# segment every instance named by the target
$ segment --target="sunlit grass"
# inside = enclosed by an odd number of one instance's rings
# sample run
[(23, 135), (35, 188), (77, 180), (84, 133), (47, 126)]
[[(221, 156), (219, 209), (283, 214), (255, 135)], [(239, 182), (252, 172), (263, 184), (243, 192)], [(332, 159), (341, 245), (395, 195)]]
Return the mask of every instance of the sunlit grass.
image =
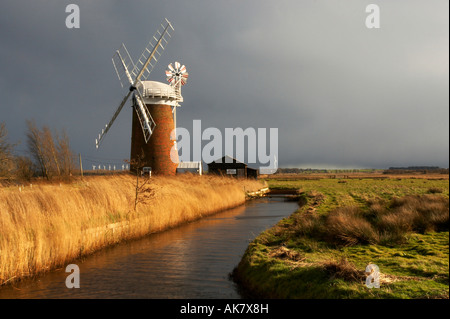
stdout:
[(319, 208), (319, 212), (327, 212), (333, 208), (356, 205), (363, 207), (368, 200), (380, 199), (389, 200), (395, 197), (400, 197), (408, 195), (418, 195), (432, 193), (438, 193), (447, 197), (449, 196), (449, 183), (448, 179), (429, 179), (409, 178), (399, 179), (395, 178), (387, 179), (333, 179), (305, 180), (287, 180), (271, 178), (267, 180), (268, 184), (271, 189), (298, 189), (307, 192), (313, 191), (321, 193), (325, 195), (324, 201)]
[[(277, 225), (261, 234), (251, 243), (234, 274), (234, 278), (254, 296), (262, 298), (449, 298), (449, 180), (408, 178), (404, 179), (347, 179), (344, 183), (342, 179), (288, 180), (271, 178), (268, 182), (271, 188), (300, 189), (300, 202), (304, 205), (288, 218), (281, 220)], [(380, 289), (370, 289), (365, 286), (365, 266), (374, 262), (380, 269), (382, 276)], [(273, 254), (282, 247), (284, 255)]]

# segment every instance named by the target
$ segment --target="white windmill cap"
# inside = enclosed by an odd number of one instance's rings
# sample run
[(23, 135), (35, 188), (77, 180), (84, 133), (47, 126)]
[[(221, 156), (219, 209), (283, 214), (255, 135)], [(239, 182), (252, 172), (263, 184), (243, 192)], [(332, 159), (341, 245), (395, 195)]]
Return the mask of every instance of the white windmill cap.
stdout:
[(180, 100), (180, 96), (175, 90), (175, 88), (170, 85), (161, 82), (153, 81), (142, 81), (143, 87), (144, 87), (142, 93), (146, 104), (160, 104), (173, 105), (177, 106), (178, 102), (182, 102), (182, 96)]

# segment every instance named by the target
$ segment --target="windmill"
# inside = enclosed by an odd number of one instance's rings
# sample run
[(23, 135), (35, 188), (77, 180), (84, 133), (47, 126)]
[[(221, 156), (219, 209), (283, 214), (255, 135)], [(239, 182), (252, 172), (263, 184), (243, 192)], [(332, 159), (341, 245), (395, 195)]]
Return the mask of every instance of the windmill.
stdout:
[[(143, 51), (136, 64), (134, 64), (124, 44), (115, 53), (112, 59), (115, 70), (122, 86), (128, 86), (129, 90), (120, 103), (113, 116), (96, 140), (97, 149), (131, 95), (133, 109), (131, 147), (130, 159), (133, 164), (143, 154), (140, 165), (151, 167), (153, 172), (157, 174), (174, 175), (178, 162), (171, 160), (171, 152), (176, 151), (176, 146), (169, 136), (175, 127), (174, 120), (176, 109), (183, 100), (180, 89), (183, 82), (176, 74), (183, 71), (179, 70), (174, 75), (173, 85), (147, 80), (156, 63), (170, 40), (171, 33), (174, 29), (166, 18)], [(133, 170), (136, 166), (132, 165), (129, 169)]]

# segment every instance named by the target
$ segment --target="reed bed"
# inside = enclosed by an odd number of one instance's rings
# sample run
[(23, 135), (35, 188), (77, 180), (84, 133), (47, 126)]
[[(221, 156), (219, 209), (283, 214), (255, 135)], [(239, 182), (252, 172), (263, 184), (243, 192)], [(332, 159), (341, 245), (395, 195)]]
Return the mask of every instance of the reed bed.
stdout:
[(141, 237), (150, 233), (161, 231), (217, 212), (243, 204), (245, 200), (245, 191), (255, 191), (263, 187), (262, 183), (254, 180), (244, 180), (215, 176), (199, 176), (187, 174), (173, 177), (152, 177), (139, 196), (140, 201), (135, 210), (135, 195), (136, 177), (129, 175), (87, 177), (83, 181), (59, 184), (42, 184), (23, 187), (0, 187), (0, 285), (60, 267), (76, 259), (94, 252), (104, 247), (129, 239)]

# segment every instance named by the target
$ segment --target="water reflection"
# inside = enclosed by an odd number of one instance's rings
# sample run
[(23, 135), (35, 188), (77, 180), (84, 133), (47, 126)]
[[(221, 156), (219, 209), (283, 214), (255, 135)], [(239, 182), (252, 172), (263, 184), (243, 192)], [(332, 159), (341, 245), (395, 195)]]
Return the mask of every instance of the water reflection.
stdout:
[(274, 224), (282, 218), (291, 214), (298, 205), (292, 202), (285, 202), (281, 199), (272, 198), (252, 201), (243, 206), (164, 232), (150, 235), (142, 239), (120, 244), (97, 253), (77, 262), (81, 272), (80, 289), (68, 289), (65, 285), (66, 273), (61, 269), (39, 277), (33, 280), (27, 280), (14, 286), (0, 288), (0, 298), (172, 298), (240, 298), (232, 282), (228, 279), (228, 275), (238, 263), (250, 241), (261, 232)]

